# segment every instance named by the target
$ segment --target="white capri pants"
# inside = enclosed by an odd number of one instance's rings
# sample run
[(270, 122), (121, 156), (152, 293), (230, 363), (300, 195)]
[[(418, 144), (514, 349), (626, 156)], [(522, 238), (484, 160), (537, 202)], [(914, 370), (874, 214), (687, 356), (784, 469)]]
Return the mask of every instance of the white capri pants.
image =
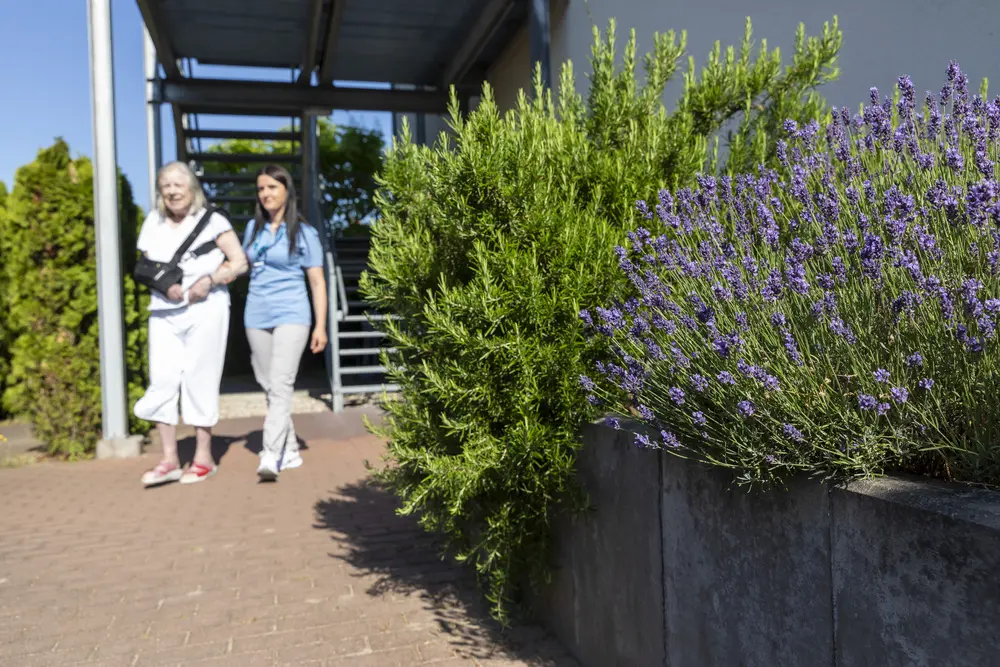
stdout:
[(304, 325), (288, 324), (269, 329), (247, 329), (246, 333), (251, 349), (251, 361), (256, 379), (265, 392), (267, 401), (267, 411), (263, 432), (263, 453), (270, 453), (280, 460), (284, 451), (293, 452), (299, 450), (291, 414), (294, 385), (302, 355), (310, 336), (310, 328)]
[(230, 313), (228, 294), (210, 294), (208, 300), (182, 308), (150, 312), (148, 331), (150, 385), (145, 394), (135, 405), (133, 414), (144, 420), (172, 425), (178, 424), (178, 397), (184, 422), (192, 426), (209, 428), (217, 424), (219, 417), (219, 394), (227, 344)]

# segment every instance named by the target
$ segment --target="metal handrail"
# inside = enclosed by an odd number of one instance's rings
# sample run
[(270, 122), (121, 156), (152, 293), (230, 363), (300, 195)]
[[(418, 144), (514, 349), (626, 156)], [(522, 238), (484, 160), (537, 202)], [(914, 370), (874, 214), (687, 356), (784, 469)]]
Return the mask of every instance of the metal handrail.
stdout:
[(340, 297), (340, 303), (343, 304), (341, 309), (338, 310), (338, 317), (342, 322), (349, 314), (349, 306), (346, 294), (346, 288), (341, 268), (339, 265), (335, 265), (335, 272), (338, 292)]

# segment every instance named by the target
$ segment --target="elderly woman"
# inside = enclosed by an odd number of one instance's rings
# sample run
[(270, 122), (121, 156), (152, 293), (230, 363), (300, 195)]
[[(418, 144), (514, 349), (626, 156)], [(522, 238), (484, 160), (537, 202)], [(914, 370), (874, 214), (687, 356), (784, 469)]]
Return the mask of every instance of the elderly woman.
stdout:
[[(157, 178), (158, 195), (155, 209), (144, 221), (137, 242), (138, 249), (151, 261), (170, 262), (206, 216), (207, 223), (190, 243), (189, 248), (176, 264), (183, 271), (183, 279), (162, 293), (152, 289), (148, 333), (150, 386), (134, 408), (136, 417), (156, 423), (162, 441), (163, 459), (142, 476), (143, 485), (150, 486), (176, 481), (190, 483), (201, 482), (217, 472), (211, 450), (211, 429), (219, 419), (219, 392), (227, 342), (230, 312), (230, 298), (226, 285), (247, 270), (247, 262), (238, 238), (227, 218), (216, 210), (209, 211), (200, 183), (187, 165), (175, 162), (162, 167)], [(196, 428), (196, 450), (193, 461), (186, 471), (182, 470), (177, 450), (178, 399), (185, 423)]]
[[(326, 320), (327, 311), (326, 286), (323, 271), (323, 252), (318, 231), (299, 217), (296, 194), (290, 173), (280, 166), (269, 165), (257, 172), (257, 201), (255, 217), (244, 232), (244, 244), (251, 267), (249, 288), (244, 319), (255, 377), (266, 393), (268, 409), (263, 429), (263, 447), (257, 472), (261, 481), (276, 481), (281, 470), (299, 467), (302, 463), (291, 415), (292, 395), (301, 357), (307, 342), (312, 353), (321, 353), (327, 345)], [(306, 285), (307, 278), (312, 295), (312, 313)]]

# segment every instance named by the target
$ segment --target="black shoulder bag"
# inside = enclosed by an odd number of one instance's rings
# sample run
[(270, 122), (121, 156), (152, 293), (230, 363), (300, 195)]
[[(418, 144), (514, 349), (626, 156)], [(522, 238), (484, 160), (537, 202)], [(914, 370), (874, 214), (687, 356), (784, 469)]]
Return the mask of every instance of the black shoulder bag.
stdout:
[[(165, 295), (172, 285), (181, 283), (183, 279), (183, 270), (179, 267), (179, 263), (194, 241), (205, 228), (216, 209), (209, 206), (193, 230), (177, 250), (170, 262), (157, 262), (150, 259), (144, 254), (140, 256), (135, 266), (134, 275), (136, 281), (148, 287)], [(213, 240), (203, 244), (191, 252), (196, 257), (212, 252), (217, 243)]]

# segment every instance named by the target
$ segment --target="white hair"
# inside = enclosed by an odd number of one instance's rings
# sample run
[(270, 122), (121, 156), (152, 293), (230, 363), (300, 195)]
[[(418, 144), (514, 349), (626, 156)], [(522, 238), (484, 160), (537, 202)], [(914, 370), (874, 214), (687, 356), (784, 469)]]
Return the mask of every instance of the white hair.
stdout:
[(160, 191), (159, 183), (163, 176), (169, 172), (177, 171), (183, 173), (188, 178), (189, 188), (193, 196), (190, 211), (192, 213), (200, 210), (207, 205), (207, 200), (199, 180), (194, 172), (188, 164), (179, 161), (175, 161), (167, 164), (160, 168), (157, 174), (157, 188), (156, 207), (159, 213), (162, 217), (166, 217), (168, 212)]

